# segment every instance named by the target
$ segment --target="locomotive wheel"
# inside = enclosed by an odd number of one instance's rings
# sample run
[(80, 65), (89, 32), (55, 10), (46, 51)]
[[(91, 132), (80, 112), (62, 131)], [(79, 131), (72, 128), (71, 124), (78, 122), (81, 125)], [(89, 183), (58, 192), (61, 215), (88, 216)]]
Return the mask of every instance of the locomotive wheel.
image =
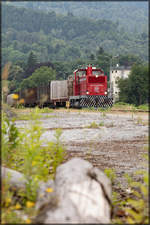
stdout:
[(74, 103), (74, 107), (77, 108), (81, 108), (80, 103), (79, 101), (75, 101)]

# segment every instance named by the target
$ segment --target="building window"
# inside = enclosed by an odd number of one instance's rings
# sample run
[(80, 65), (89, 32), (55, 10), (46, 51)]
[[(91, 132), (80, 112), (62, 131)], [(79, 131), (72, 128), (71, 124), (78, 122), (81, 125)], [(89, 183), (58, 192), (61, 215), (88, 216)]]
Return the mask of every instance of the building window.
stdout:
[(117, 73), (117, 69), (115, 72)]
[(113, 71), (112, 72), (113, 74)]

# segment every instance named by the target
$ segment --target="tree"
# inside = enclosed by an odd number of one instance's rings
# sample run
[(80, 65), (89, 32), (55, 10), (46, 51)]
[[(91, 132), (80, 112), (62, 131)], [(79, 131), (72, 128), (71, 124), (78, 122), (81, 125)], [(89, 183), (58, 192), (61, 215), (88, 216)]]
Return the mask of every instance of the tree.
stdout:
[(8, 80), (11, 80), (9, 81), (14, 80), (20, 81), (22, 77), (22, 75), (24, 71), (19, 65), (12, 65), (10, 68), (9, 77), (8, 75)]
[(31, 68), (32, 67), (37, 63), (37, 59), (34, 53), (31, 51), (28, 58), (27, 63), (27, 68)]
[(24, 79), (30, 77), (35, 69), (35, 67), (37, 63), (37, 59), (34, 53), (31, 51), (28, 58), (25, 71), (24, 74), (24, 78), (23, 76)]
[(97, 55), (101, 55), (104, 54), (104, 49), (101, 47), (100, 46), (97, 52)]
[(139, 105), (143, 104), (148, 103), (148, 97), (149, 99), (148, 92), (149, 94), (148, 70), (148, 65), (141, 64), (137, 64), (132, 67), (131, 73), (127, 79), (125, 80), (119, 80), (118, 85), (120, 89), (119, 100), (120, 101), (124, 101), (131, 104)]
[(91, 59), (89, 60), (95, 60), (95, 55), (93, 54), (91, 54), (89, 58)]
[(36, 87), (48, 84), (49, 81), (56, 79), (56, 74), (55, 69), (54, 71), (51, 67), (43, 66), (35, 70), (35, 72), (29, 77), (23, 80), (20, 86), (23, 89), (32, 87)]
[(15, 91), (19, 86), (19, 83), (22, 81), (23, 77), (24, 70), (18, 65), (12, 65), (10, 68), (8, 79), (9, 81), (9, 92), (11, 93)]
[(142, 63), (142, 61), (138, 56), (129, 54), (127, 55), (119, 55), (119, 64), (125, 66), (131, 66), (136, 63), (139, 64), (137, 63)]
[(96, 64), (104, 70), (104, 73), (108, 75), (108, 80), (109, 78), (110, 63), (111, 57), (108, 53), (104, 52), (104, 51), (100, 46), (100, 48), (97, 53), (97, 57)]

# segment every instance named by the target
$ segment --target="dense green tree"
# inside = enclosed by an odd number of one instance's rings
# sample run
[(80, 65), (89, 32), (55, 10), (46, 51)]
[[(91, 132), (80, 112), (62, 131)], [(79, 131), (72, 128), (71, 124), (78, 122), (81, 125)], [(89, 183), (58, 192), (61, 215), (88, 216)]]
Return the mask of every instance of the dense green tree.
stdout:
[(23, 74), (24, 72), (23, 68), (18, 65), (12, 64), (14, 65), (11, 65), (8, 78), (9, 82), (9, 86), (8, 84), (9, 89), (9, 93), (11, 93), (15, 91), (19, 86), (19, 85), (23, 78)]
[(119, 95), (119, 101), (129, 103), (129, 98), (128, 100), (129, 92), (129, 80), (128, 82), (129, 79), (128, 78), (124, 79), (123, 80), (122, 78), (118, 80), (118, 86), (120, 90)]
[(89, 58), (91, 59), (89, 60), (93, 60), (91, 61), (95, 60), (95, 55), (93, 54), (91, 54)]
[(22, 75), (24, 71), (23, 68), (22, 68), (18, 65), (12, 65), (10, 68), (8, 79), (8, 80), (12, 81), (10, 80), (15, 80), (20, 81), (22, 79)]
[(128, 78), (124, 80), (122, 79), (120, 79), (118, 83), (120, 90), (119, 99), (120, 101), (124, 101), (131, 104), (140, 105), (145, 103), (149, 103), (148, 102), (149, 95), (148, 97), (149, 90), (149, 86), (148, 65), (140, 64), (135, 64), (132, 68), (131, 73)]
[(104, 53), (104, 49), (101, 47), (100, 46), (97, 52), (97, 55), (103, 55)]
[(20, 86), (22, 89), (31, 87), (35, 87), (47, 84), (50, 81), (56, 79), (56, 71), (49, 67), (43, 66), (39, 67), (41, 68), (36, 69), (34, 73), (29, 77), (23, 80)]
[(31, 75), (34, 71), (37, 64), (37, 58), (35, 54), (31, 51), (28, 57), (27, 63), (26, 64), (26, 68), (24, 74), (24, 78), (23, 76), (24, 79), (30, 77), (28, 76), (32, 76)]
[(98, 65), (104, 72), (108, 77), (109, 80), (109, 76), (110, 64), (111, 58), (112, 56), (105, 52), (101, 46), (96, 53), (97, 57), (97, 58), (95, 62), (97, 66)]
[(35, 54), (31, 51), (28, 58), (27, 63), (27, 68), (30, 68), (34, 66), (37, 62), (37, 58)]
[(127, 55), (119, 55), (118, 58), (118, 62), (120, 65), (127, 66), (131, 66), (136, 63), (142, 63), (141, 57), (140, 59), (138, 56), (129, 54)]

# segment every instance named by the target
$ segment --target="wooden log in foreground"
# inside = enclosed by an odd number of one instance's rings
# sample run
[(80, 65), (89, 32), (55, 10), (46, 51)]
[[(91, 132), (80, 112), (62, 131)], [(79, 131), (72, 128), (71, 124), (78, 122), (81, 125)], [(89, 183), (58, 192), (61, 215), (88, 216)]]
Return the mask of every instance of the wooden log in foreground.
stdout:
[[(78, 158), (74, 158), (69, 161), (61, 165), (57, 168), (55, 180), (54, 182), (49, 182), (40, 186), (39, 195), (36, 206), (39, 212), (33, 222), (37, 224), (40, 223), (44, 224), (67, 223), (110, 223), (111, 211), (111, 185), (110, 181), (103, 172), (98, 169), (93, 167), (91, 163), (82, 159)], [(52, 190), (49, 192), (45, 191), (47, 190)]]

